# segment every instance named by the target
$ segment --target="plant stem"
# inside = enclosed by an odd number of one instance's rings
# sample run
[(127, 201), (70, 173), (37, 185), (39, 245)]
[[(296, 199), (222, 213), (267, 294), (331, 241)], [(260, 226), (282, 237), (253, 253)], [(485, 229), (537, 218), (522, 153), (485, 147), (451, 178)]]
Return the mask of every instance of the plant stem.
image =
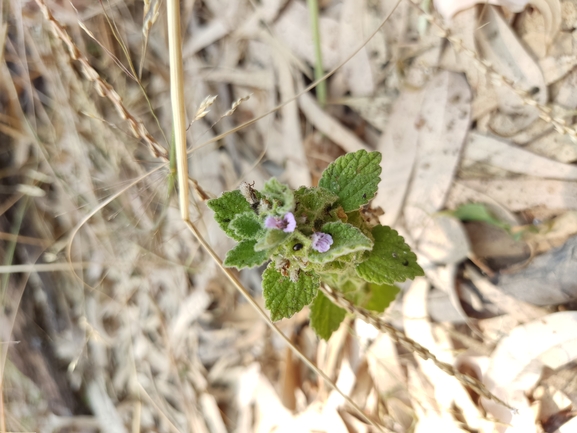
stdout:
[(171, 197), (174, 191), (177, 175), (177, 170), (176, 153), (175, 144), (174, 127), (170, 138), (169, 160), (169, 167), (168, 182), (167, 197)]
[[(324, 76), (322, 57), (320, 33), (318, 0), (307, 0), (311, 25), (315, 55), (315, 60), (314, 75), (315, 81), (319, 80)], [(320, 106), (324, 108), (327, 98), (327, 94), (326, 81), (320, 81), (316, 89), (316, 95)]]
[(179, 192), (179, 205), (182, 219), (187, 221), (189, 217), (188, 200), (188, 166), (186, 142), (186, 126), (184, 102), (184, 94), (181, 38), (180, 23), (180, 4), (179, 0), (167, 0), (167, 7), (168, 30), (169, 42), (170, 72), (171, 101), (173, 118), (173, 134), (176, 153), (176, 161)]

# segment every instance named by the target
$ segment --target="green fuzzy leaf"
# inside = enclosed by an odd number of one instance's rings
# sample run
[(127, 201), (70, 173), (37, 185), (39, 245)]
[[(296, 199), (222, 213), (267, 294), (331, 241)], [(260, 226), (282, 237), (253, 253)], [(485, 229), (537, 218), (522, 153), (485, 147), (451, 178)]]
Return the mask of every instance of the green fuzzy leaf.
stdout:
[(322, 226), (321, 232), (332, 235), (333, 243), (327, 252), (321, 253), (311, 249), (309, 256), (309, 260), (313, 263), (328, 263), (342, 256), (359, 251), (367, 251), (371, 250), (373, 246), (373, 242), (367, 237), (357, 228), (347, 223), (335, 222), (331, 222)]
[(215, 219), (219, 225), (228, 236), (238, 241), (243, 239), (234, 232), (229, 226), (232, 220), (239, 214), (252, 211), (252, 209), (248, 202), (238, 190), (228, 192), (224, 192), (218, 199), (212, 199), (207, 202), (208, 207), (215, 212)]
[(230, 223), (229, 228), (234, 231), (237, 236), (243, 239), (255, 239), (264, 233), (264, 229), (256, 214), (252, 211), (236, 215)]
[(286, 233), (281, 230), (271, 229), (272, 230), (267, 230), (265, 235), (256, 242), (255, 249), (256, 251), (260, 251), (269, 250), (273, 248), (277, 247), (288, 239), (292, 234), (290, 233)]
[(360, 229), (365, 236), (369, 237), (372, 241), (371, 227), (367, 223), (360, 211), (354, 211), (347, 214), (347, 222), (352, 225)]
[(510, 230), (511, 226), (505, 222), (499, 220), (492, 214), (485, 204), (479, 203), (468, 203), (460, 206), (455, 210), (447, 213), (451, 214), (462, 221), (481, 221), (502, 228), (506, 230)]
[(396, 297), (400, 291), (398, 287), (391, 285), (386, 284), (380, 285), (369, 283), (368, 287), (370, 294), (368, 301), (363, 305), (367, 310), (375, 311), (380, 313), (384, 311)]
[(358, 276), (354, 270), (351, 271), (350, 266), (345, 273), (322, 274), (322, 281), (330, 287), (343, 293), (346, 294), (347, 298), (352, 301), (351, 295), (359, 292), (366, 288), (367, 283)]
[(319, 337), (328, 340), (333, 332), (337, 330), (344, 319), (346, 315), (346, 311), (335, 304), (330, 300), (321, 292), (319, 292), (310, 307), (310, 323), (312, 328)]
[(262, 194), (268, 202), (267, 206), (275, 213), (280, 215), (293, 210), (294, 208), (294, 193), (289, 186), (281, 183), (275, 178), (270, 178), (264, 185), (262, 192)]
[(323, 173), (318, 185), (336, 194), (339, 198), (338, 204), (342, 206), (345, 212), (350, 212), (358, 209), (363, 205), (367, 204), (376, 194), (378, 185), (380, 181), (381, 165), (380, 167), (381, 155), (378, 151), (369, 153), (364, 150), (360, 150), (356, 152), (347, 154), (339, 158), (327, 167)]
[(366, 259), (355, 268), (359, 276), (368, 282), (379, 284), (391, 284), (395, 282), (401, 282), (415, 277), (424, 275), (423, 271), (417, 263), (417, 258), (415, 254), (411, 252), (410, 247), (405, 243), (403, 238), (394, 230), (389, 227), (379, 225), (373, 228), (372, 233), (374, 240), (374, 246), (371, 252), (366, 253)]
[(339, 198), (337, 195), (326, 189), (321, 187), (308, 188), (306, 187), (302, 187), (294, 192), (294, 197), (296, 204), (296, 212), (295, 217), (300, 218), (305, 217), (305, 222), (299, 226), (307, 226), (312, 229), (315, 221), (322, 218), (327, 208), (336, 202)]
[(272, 320), (276, 321), (281, 319), (290, 317), (312, 302), (316, 294), (320, 283), (319, 279), (315, 274), (311, 274), (304, 272), (299, 273), (298, 281), (294, 282), (289, 278), (284, 276), (276, 270), (273, 262), (271, 262), (263, 274), (263, 296), (265, 300), (265, 307), (270, 311)]
[(227, 267), (234, 267), (238, 269), (249, 268), (261, 265), (269, 259), (268, 254), (264, 251), (255, 251), (255, 247), (256, 241), (254, 240), (243, 240), (227, 253), (223, 264)]

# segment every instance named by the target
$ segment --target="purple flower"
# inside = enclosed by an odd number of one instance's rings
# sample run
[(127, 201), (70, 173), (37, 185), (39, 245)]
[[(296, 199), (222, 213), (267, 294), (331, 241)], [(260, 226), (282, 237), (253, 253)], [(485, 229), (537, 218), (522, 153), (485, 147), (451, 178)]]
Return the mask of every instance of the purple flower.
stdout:
[(312, 240), (312, 248), (317, 251), (323, 253), (328, 251), (333, 243), (332, 235), (320, 232), (314, 232), (311, 238)]
[(296, 227), (296, 221), (294, 216), (291, 212), (287, 212), (282, 219), (271, 216), (268, 216), (265, 220), (265, 227), (271, 229), (278, 229), (282, 230), (287, 233), (290, 233), (294, 231)]

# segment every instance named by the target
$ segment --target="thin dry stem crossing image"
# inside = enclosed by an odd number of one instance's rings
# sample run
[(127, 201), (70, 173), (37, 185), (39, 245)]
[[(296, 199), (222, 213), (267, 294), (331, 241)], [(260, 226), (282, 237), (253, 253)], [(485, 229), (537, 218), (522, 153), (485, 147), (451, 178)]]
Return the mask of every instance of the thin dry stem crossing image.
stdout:
[(577, 424), (577, 0), (37, 0), (0, 3), (0, 302), (0, 432), (201, 432), (574, 433)]

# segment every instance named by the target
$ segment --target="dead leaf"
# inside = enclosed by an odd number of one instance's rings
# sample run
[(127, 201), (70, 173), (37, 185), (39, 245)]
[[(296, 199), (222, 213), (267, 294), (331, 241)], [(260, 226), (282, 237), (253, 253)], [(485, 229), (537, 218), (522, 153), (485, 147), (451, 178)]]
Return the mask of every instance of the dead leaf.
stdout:
[(551, 84), (565, 77), (577, 64), (577, 56), (573, 55), (566, 55), (558, 57), (545, 57), (538, 62), (543, 72), (544, 77), (546, 84)]
[[(513, 329), (520, 324), (516, 319), (509, 315), (503, 315), (486, 319), (482, 319), (477, 322), (480, 329), (481, 329), (486, 341), (491, 342), (497, 342), (510, 333), (512, 329)], [(494, 314), (498, 314), (497, 310)]]
[(475, 161), (480, 162), (516, 173), (553, 179), (572, 180), (577, 180), (577, 166), (560, 163), (527, 151), (519, 147), (495, 138), (477, 133), (471, 132), (467, 138), (463, 158)]
[(112, 433), (123, 433), (127, 432), (119, 412), (118, 411), (115, 404), (110, 397), (106, 389), (106, 385), (102, 374), (98, 374), (98, 376), (87, 383), (85, 392), (87, 397), (88, 404), (98, 420), (102, 429)]
[(551, 160), (563, 163), (572, 163), (577, 160), (577, 145), (569, 135), (562, 135), (553, 130), (534, 140), (524, 147), (525, 150), (547, 158)]
[[(419, 132), (416, 125), (425, 93), (424, 90), (415, 91), (405, 87), (394, 104), (388, 122), (390, 126), (381, 136), (377, 148), (383, 155), (381, 163), (382, 173), (377, 195), (373, 200), (373, 207), (380, 207), (386, 212), (380, 219), (382, 224), (393, 226), (401, 211), (415, 162)], [(409, 123), (410, 127), (398, 127), (395, 126)]]
[(209, 427), (211, 433), (226, 433), (227, 429), (223, 420), (223, 416), (222, 412), (219, 408), (215, 396), (205, 392), (200, 395), (199, 400), (200, 407), (202, 410), (203, 415), (208, 427)]
[[(453, 308), (457, 313), (461, 321), (465, 323), (473, 329), (476, 329), (462, 306), (457, 287), (456, 279), (457, 277), (457, 265), (453, 264), (450, 264), (445, 266), (429, 267), (425, 267), (427, 277), (435, 287), (439, 289), (447, 295)], [(446, 308), (444, 311), (439, 311), (439, 316), (441, 317), (447, 314)], [(430, 303), (430, 298), (428, 311), (431, 312)], [(447, 321), (446, 318), (441, 321)]]
[(446, 432), (447, 433), (466, 433), (466, 430), (459, 428), (457, 424), (453, 421), (437, 416), (431, 413), (427, 417), (419, 418), (414, 428), (414, 433)]
[(563, 81), (560, 86), (557, 93), (555, 100), (556, 103), (568, 109), (573, 109), (577, 108), (577, 92), (574, 91), (577, 85), (577, 70), (573, 70)]
[(175, 356), (184, 356), (178, 348), (182, 346), (182, 342), (185, 338), (191, 324), (199, 318), (202, 313), (209, 307), (211, 300), (203, 287), (198, 287), (185, 299), (183, 299), (177, 313), (175, 314), (169, 329), (170, 339), (170, 343), (175, 349)]
[(546, 38), (547, 45), (551, 44), (557, 34), (561, 29), (562, 19), (562, 9), (560, 0), (530, 0), (529, 3), (538, 9), (544, 17)]
[[(441, 342), (436, 342), (432, 328), (427, 317), (426, 299), (429, 285), (424, 278), (416, 278), (403, 298), (403, 321), (406, 335), (431, 351), (441, 361), (453, 364), (454, 358), (451, 352), (453, 348), (448, 337), (437, 334), (443, 338)], [(456, 430), (456, 421), (453, 417), (451, 408), (454, 404), (460, 408), (469, 427), (477, 429), (480, 424), (481, 414), (471, 400), (470, 396), (460, 383), (453, 377), (448, 375), (440, 370), (430, 361), (425, 361), (419, 358), (418, 362), (424, 374), (434, 387), (435, 393), (435, 400), (441, 411), (435, 423), (439, 422), (447, 428), (452, 425)], [(431, 416), (426, 419), (435, 419)]]
[(406, 392), (403, 371), (400, 363), (399, 356), (394, 343), (387, 334), (380, 334), (371, 345), (367, 351), (366, 356), (370, 373), (373, 378), (374, 384), (380, 395), (395, 396), (405, 401), (405, 403), (409, 403), (408, 396)]
[[(496, 109), (499, 105), (495, 87), (491, 82), (490, 77), (485, 72), (480, 69), (477, 61), (469, 55), (450, 44), (450, 49), (445, 50), (444, 54), (441, 60), (441, 66), (447, 69), (457, 72), (464, 72), (468, 82), (475, 94), (472, 104), (472, 111), (471, 118), (476, 120), (484, 115), (489, 113)], [(450, 30), (452, 35), (462, 41), (463, 47), (472, 52), (477, 52), (476, 41), (476, 29), (479, 24), (479, 18), (477, 12), (477, 8), (470, 8), (459, 13), (453, 17), (450, 23)]]
[[(284, 8), (280, 16), (276, 21), (274, 25), (275, 34), (289, 49), (293, 53), (301, 59), (306, 61), (310, 64), (315, 65), (315, 60), (314, 47), (309, 12), (304, 2), (289, 2), (286, 8)], [(333, 69), (338, 63), (340, 57), (339, 48), (339, 25), (337, 21), (332, 18), (321, 16), (319, 22), (323, 69), (326, 71)]]
[(517, 428), (511, 427), (505, 431), (510, 432), (526, 432), (535, 431), (535, 425), (532, 415), (527, 412), (528, 406), (525, 394), (535, 386), (541, 376), (542, 370), (545, 366), (554, 369), (558, 368), (577, 358), (577, 312), (570, 311), (551, 314), (513, 329), (509, 335), (501, 340), (491, 356), (491, 362), (483, 380), (489, 390), (515, 407), (523, 409), (518, 414), (514, 414), (505, 408), (495, 403), (483, 400), (483, 404), (490, 413), (504, 423), (518, 424)]
[[(279, 149), (284, 155), (284, 159), (286, 167), (284, 175), (291, 187), (296, 189), (301, 186), (311, 186), (311, 177), (307, 162), (302, 139), (300, 127), (300, 121), (297, 102), (295, 101), (288, 104), (281, 109), (281, 114), (282, 136), (283, 142)], [(279, 53), (274, 50), (273, 57), (275, 66), (278, 76), (278, 84), (281, 101), (285, 101), (295, 96), (296, 93), (294, 80), (292, 76), (293, 70), (287, 60)]]
[[(481, 17), (481, 25), (477, 33), (477, 40), (482, 57), (490, 62), (495, 70), (510, 80), (514, 81), (517, 87), (533, 93), (533, 97), (541, 104), (546, 104), (548, 97), (548, 92), (543, 75), (538, 65), (525, 49), (504, 19), (492, 6), (483, 9), (485, 14)], [(502, 136), (510, 136), (518, 132), (526, 127), (539, 117), (539, 113), (537, 109), (524, 104), (520, 97), (506, 86), (500, 86), (495, 88), (498, 94), (500, 111), (493, 116), (490, 127)]]
[(515, 27), (520, 35), (526, 46), (528, 46), (537, 57), (541, 59), (546, 55), (549, 48), (555, 39), (561, 28), (561, 4), (559, 0), (530, 0), (529, 3), (535, 8), (526, 10), (520, 15)]
[(531, 255), (531, 250), (526, 242), (514, 239), (512, 235), (503, 229), (486, 223), (472, 221), (465, 225), (475, 256), (487, 263), (491, 270), (496, 271), (503, 269), (516, 264), (522, 263), (529, 259)]
[(236, 425), (237, 429), (239, 432), (252, 430), (253, 424), (253, 419), (255, 398), (255, 394), (259, 386), (260, 366), (258, 363), (254, 362), (245, 367), (239, 377), (236, 385), (237, 389), (235, 401), (239, 412)]
[(497, 287), (479, 273), (472, 267), (472, 266), (466, 265), (466, 274), (485, 299), (493, 303), (501, 310), (508, 313), (513, 317), (520, 322), (525, 322), (539, 318), (547, 314), (547, 310), (537, 307), (516, 299), (504, 293)]
[(509, 9), (513, 12), (521, 12), (528, 2), (528, 0), (453, 0), (434, 0), (435, 9), (447, 20), (453, 17), (458, 12), (472, 7), (477, 4), (491, 4), (505, 7)]
[(427, 86), (421, 112), (421, 117), (416, 126), (419, 131), (418, 154), (411, 182), (403, 211), (407, 227), (413, 238), (417, 239), (428, 224), (433, 213), (442, 208), (460, 157), (460, 152), (468, 129), (471, 106), (471, 92), (462, 75), (449, 72), (440, 72)]
[(577, 429), (577, 417), (575, 417), (570, 420), (557, 429), (554, 433), (574, 433)]
[(577, 235), (567, 241), (564, 245), (534, 258), (529, 264), (519, 271), (511, 274), (504, 274), (500, 275), (496, 284), (502, 291), (518, 299), (537, 305), (552, 305), (566, 303), (577, 299), (577, 267), (575, 266), (577, 253)]
[(540, 385), (535, 390), (533, 393), (533, 398), (540, 401), (540, 407), (539, 418), (542, 424), (545, 424), (550, 418), (563, 411), (571, 409), (572, 403), (570, 399), (565, 394), (558, 390), (555, 390), (553, 387)]
[(238, 24), (240, 13), (239, 14), (240, 3), (234, 3), (229, 7), (224, 9), (222, 14), (219, 14), (219, 18), (213, 19), (206, 25), (199, 28), (183, 47), (183, 58), (189, 58), (202, 49), (221, 39), (235, 28)]
[(554, 180), (540, 180), (528, 178), (516, 178), (518, 179), (492, 180), (465, 180), (461, 181), (462, 185), (475, 190), (483, 194), (488, 196), (514, 212), (541, 206), (553, 209), (566, 210), (577, 210), (577, 203), (574, 198), (577, 197), (577, 184), (574, 182), (569, 182)]
[(326, 135), (334, 142), (339, 145), (347, 152), (353, 152), (362, 149), (369, 151), (372, 150), (354, 134), (329, 114), (320, 108), (315, 100), (308, 92), (299, 97), (299, 106), (309, 121), (320, 131)]
[(530, 232), (526, 233), (523, 237), (526, 242), (531, 245), (535, 254), (540, 254), (553, 248), (561, 246), (567, 241), (569, 237), (577, 234), (577, 211), (568, 211), (548, 222), (544, 222), (538, 226), (539, 230), (537, 233)]
[(462, 223), (455, 218), (442, 215), (436, 215), (431, 218), (430, 223), (423, 231), (418, 242), (418, 247), (419, 254), (425, 256), (431, 261), (438, 264), (454, 264), (459, 263), (469, 255), (470, 251), (470, 247), (467, 235)]
[[(365, 0), (345, 0), (342, 5), (340, 22), (339, 39), (338, 47), (340, 55), (340, 61), (343, 61), (349, 57), (366, 38), (364, 34), (364, 26), (363, 20), (366, 7)], [(348, 60), (338, 73), (343, 75), (352, 96), (363, 96), (372, 95), (375, 89), (375, 86), (366, 47), (363, 47), (355, 56)]]
[(289, 410), (284, 407), (273, 387), (265, 376), (260, 372), (257, 385), (254, 390), (254, 413), (255, 411), (254, 431), (260, 433), (267, 433), (272, 431), (276, 431), (282, 426), (288, 425), (294, 422), (294, 417)]

